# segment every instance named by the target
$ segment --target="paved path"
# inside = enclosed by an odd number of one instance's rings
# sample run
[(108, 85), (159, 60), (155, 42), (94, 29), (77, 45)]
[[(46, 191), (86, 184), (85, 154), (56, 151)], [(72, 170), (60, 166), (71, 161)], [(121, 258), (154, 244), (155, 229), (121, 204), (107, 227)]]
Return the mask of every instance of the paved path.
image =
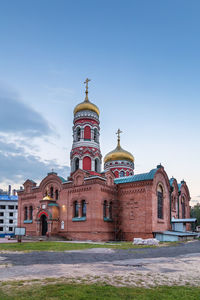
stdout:
[(52, 252), (10, 253), (6, 253), (0, 252), (0, 281), (12, 279), (29, 279), (38, 278), (43, 279), (46, 277), (57, 277), (76, 278), (77, 276), (83, 278), (94, 278), (98, 277), (102, 280), (108, 277), (108, 282), (115, 284), (116, 280), (116, 276), (122, 278), (122, 285), (128, 285), (127, 281), (139, 285), (138, 280), (141, 276), (146, 285), (152, 284), (155, 280), (160, 284), (169, 284), (169, 282), (184, 283), (191, 283), (196, 285), (200, 284), (200, 240), (192, 242), (179, 244), (175, 246), (165, 247), (136, 249), (122, 250), (117, 250), (102, 248), (97, 248), (85, 250), (78, 250), (62, 252)]

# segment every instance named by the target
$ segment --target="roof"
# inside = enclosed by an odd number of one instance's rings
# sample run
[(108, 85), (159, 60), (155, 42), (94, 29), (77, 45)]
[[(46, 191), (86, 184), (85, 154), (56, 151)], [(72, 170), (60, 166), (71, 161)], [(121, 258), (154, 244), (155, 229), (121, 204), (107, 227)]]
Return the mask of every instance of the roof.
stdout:
[(35, 184), (37, 183), (31, 179), (26, 179), (28, 180)]
[(58, 207), (60, 206), (56, 203), (49, 203), (48, 205), (49, 207), (53, 207), (54, 206)]
[(171, 187), (173, 185), (173, 181), (176, 180), (172, 177), (169, 181)]
[(174, 218), (170, 221), (173, 223), (192, 223), (197, 221), (197, 219), (196, 218), (192, 218), (178, 219), (174, 219)]
[(122, 177), (114, 179), (115, 184), (127, 183), (140, 181), (153, 180), (154, 177), (158, 169), (157, 167), (156, 169), (152, 169), (150, 172), (146, 173), (138, 174), (131, 176)]
[(18, 196), (9, 195), (11, 196), (7, 195), (0, 195), (0, 200), (5, 200), (14, 201), (18, 201)]
[(66, 182), (68, 181), (61, 176), (58, 176), (62, 182)]
[(154, 233), (167, 235), (182, 236), (195, 236), (198, 234), (193, 232), (189, 232), (185, 231), (187, 232), (172, 231), (165, 231), (161, 232), (156, 232)]

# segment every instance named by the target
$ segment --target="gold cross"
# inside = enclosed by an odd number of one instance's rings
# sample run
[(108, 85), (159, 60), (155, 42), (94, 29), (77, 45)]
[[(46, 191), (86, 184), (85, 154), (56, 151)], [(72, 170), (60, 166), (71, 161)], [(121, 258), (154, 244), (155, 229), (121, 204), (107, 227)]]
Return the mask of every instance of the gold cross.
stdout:
[(118, 131), (116, 133), (118, 136), (119, 141), (120, 139), (120, 133), (122, 133), (122, 132), (119, 128)]
[(118, 146), (120, 146), (120, 133), (122, 133), (122, 132), (119, 128), (118, 131), (116, 133), (118, 137)]
[(87, 77), (84, 83), (85, 85), (86, 83), (86, 88), (85, 95), (86, 93), (85, 100), (86, 101), (90, 100), (88, 98), (88, 82), (92, 80), (89, 79)]

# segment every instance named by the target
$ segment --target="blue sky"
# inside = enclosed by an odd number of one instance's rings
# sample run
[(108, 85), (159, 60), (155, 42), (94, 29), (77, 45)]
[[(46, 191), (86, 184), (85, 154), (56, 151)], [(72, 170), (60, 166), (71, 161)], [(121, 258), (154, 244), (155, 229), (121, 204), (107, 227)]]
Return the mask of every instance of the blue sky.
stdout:
[(145, 172), (162, 162), (169, 176), (173, 176), (180, 180), (185, 179), (189, 186), (193, 202), (200, 200), (199, 170), (200, 166), (200, 142), (199, 138), (200, 124), (199, 112), (200, 108), (200, 87), (199, 83), (200, 73), (200, 20), (199, 16), (200, 2), (179, 0), (158, 1), (148, 0), (129, 1), (95, 0), (87, 1), (19, 0), (17, 1), (0, 1), (0, 103), (2, 108), (0, 112), (0, 179), (4, 187), (10, 182), (18, 186), (28, 177), (38, 181), (45, 176), (47, 171), (53, 168), (66, 177), (69, 170), (69, 154), (71, 149), (73, 112), (73, 107), (84, 99), (84, 81), (86, 77), (92, 78), (89, 88), (89, 98), (100, 108), (101, 132), (101, 148), (103, 156), (116, 146), (116, 132), (119, 127), (122, 131), (122, 146), (135, 156), (136, 173)]

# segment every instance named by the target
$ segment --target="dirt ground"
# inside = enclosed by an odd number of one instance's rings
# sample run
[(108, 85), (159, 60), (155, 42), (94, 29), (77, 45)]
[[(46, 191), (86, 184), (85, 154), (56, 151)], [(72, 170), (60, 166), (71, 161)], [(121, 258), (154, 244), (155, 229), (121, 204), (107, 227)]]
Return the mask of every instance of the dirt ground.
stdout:
[[(0, 253), (0, 281), (17, 280), (27, 280), (38, 279), (43, 280), (46, 278), (55, 278), (58, 280), (69, 282), (88, 283), (101, 282), (117, 286), (139, 286), (148, 287), (162, 285), (188, 285), (200, 286), (200, 253), (190, 253), (173, 257), (147, 257), (133, 258), (132, 253), (128, 259), (123, 258), (121, 252), (116, 256), (116, 250), (103, 248), (95, 248), (97, 249), (81, 250), (67, 251), (63, 254), (71, 257), (85, 255), (87, 258), (92, 256), (98, 260), (100, 254), (105, 260), (89, 262), (89, 260), (77, 263), (71, 262), (61, 263), (62, 258), (56, 262), (51, 259), (50, 254), (46, 253), (49, 260), (42, 263), (38, 256), (38, 259), (33, 258), (33, 263), (27, 263), (24, 253), (14, 253), (5, 251)], [(15, 264), (14, 256), (18, 255), (18, 263)], [(118, 258), (110, 261), (111, 257)], [(58, 256), (62, 254), (57, 252)], [(40, 251), (37, 255), (41, 255)], [(19, 261), (23, 261), (21, 265)]]

